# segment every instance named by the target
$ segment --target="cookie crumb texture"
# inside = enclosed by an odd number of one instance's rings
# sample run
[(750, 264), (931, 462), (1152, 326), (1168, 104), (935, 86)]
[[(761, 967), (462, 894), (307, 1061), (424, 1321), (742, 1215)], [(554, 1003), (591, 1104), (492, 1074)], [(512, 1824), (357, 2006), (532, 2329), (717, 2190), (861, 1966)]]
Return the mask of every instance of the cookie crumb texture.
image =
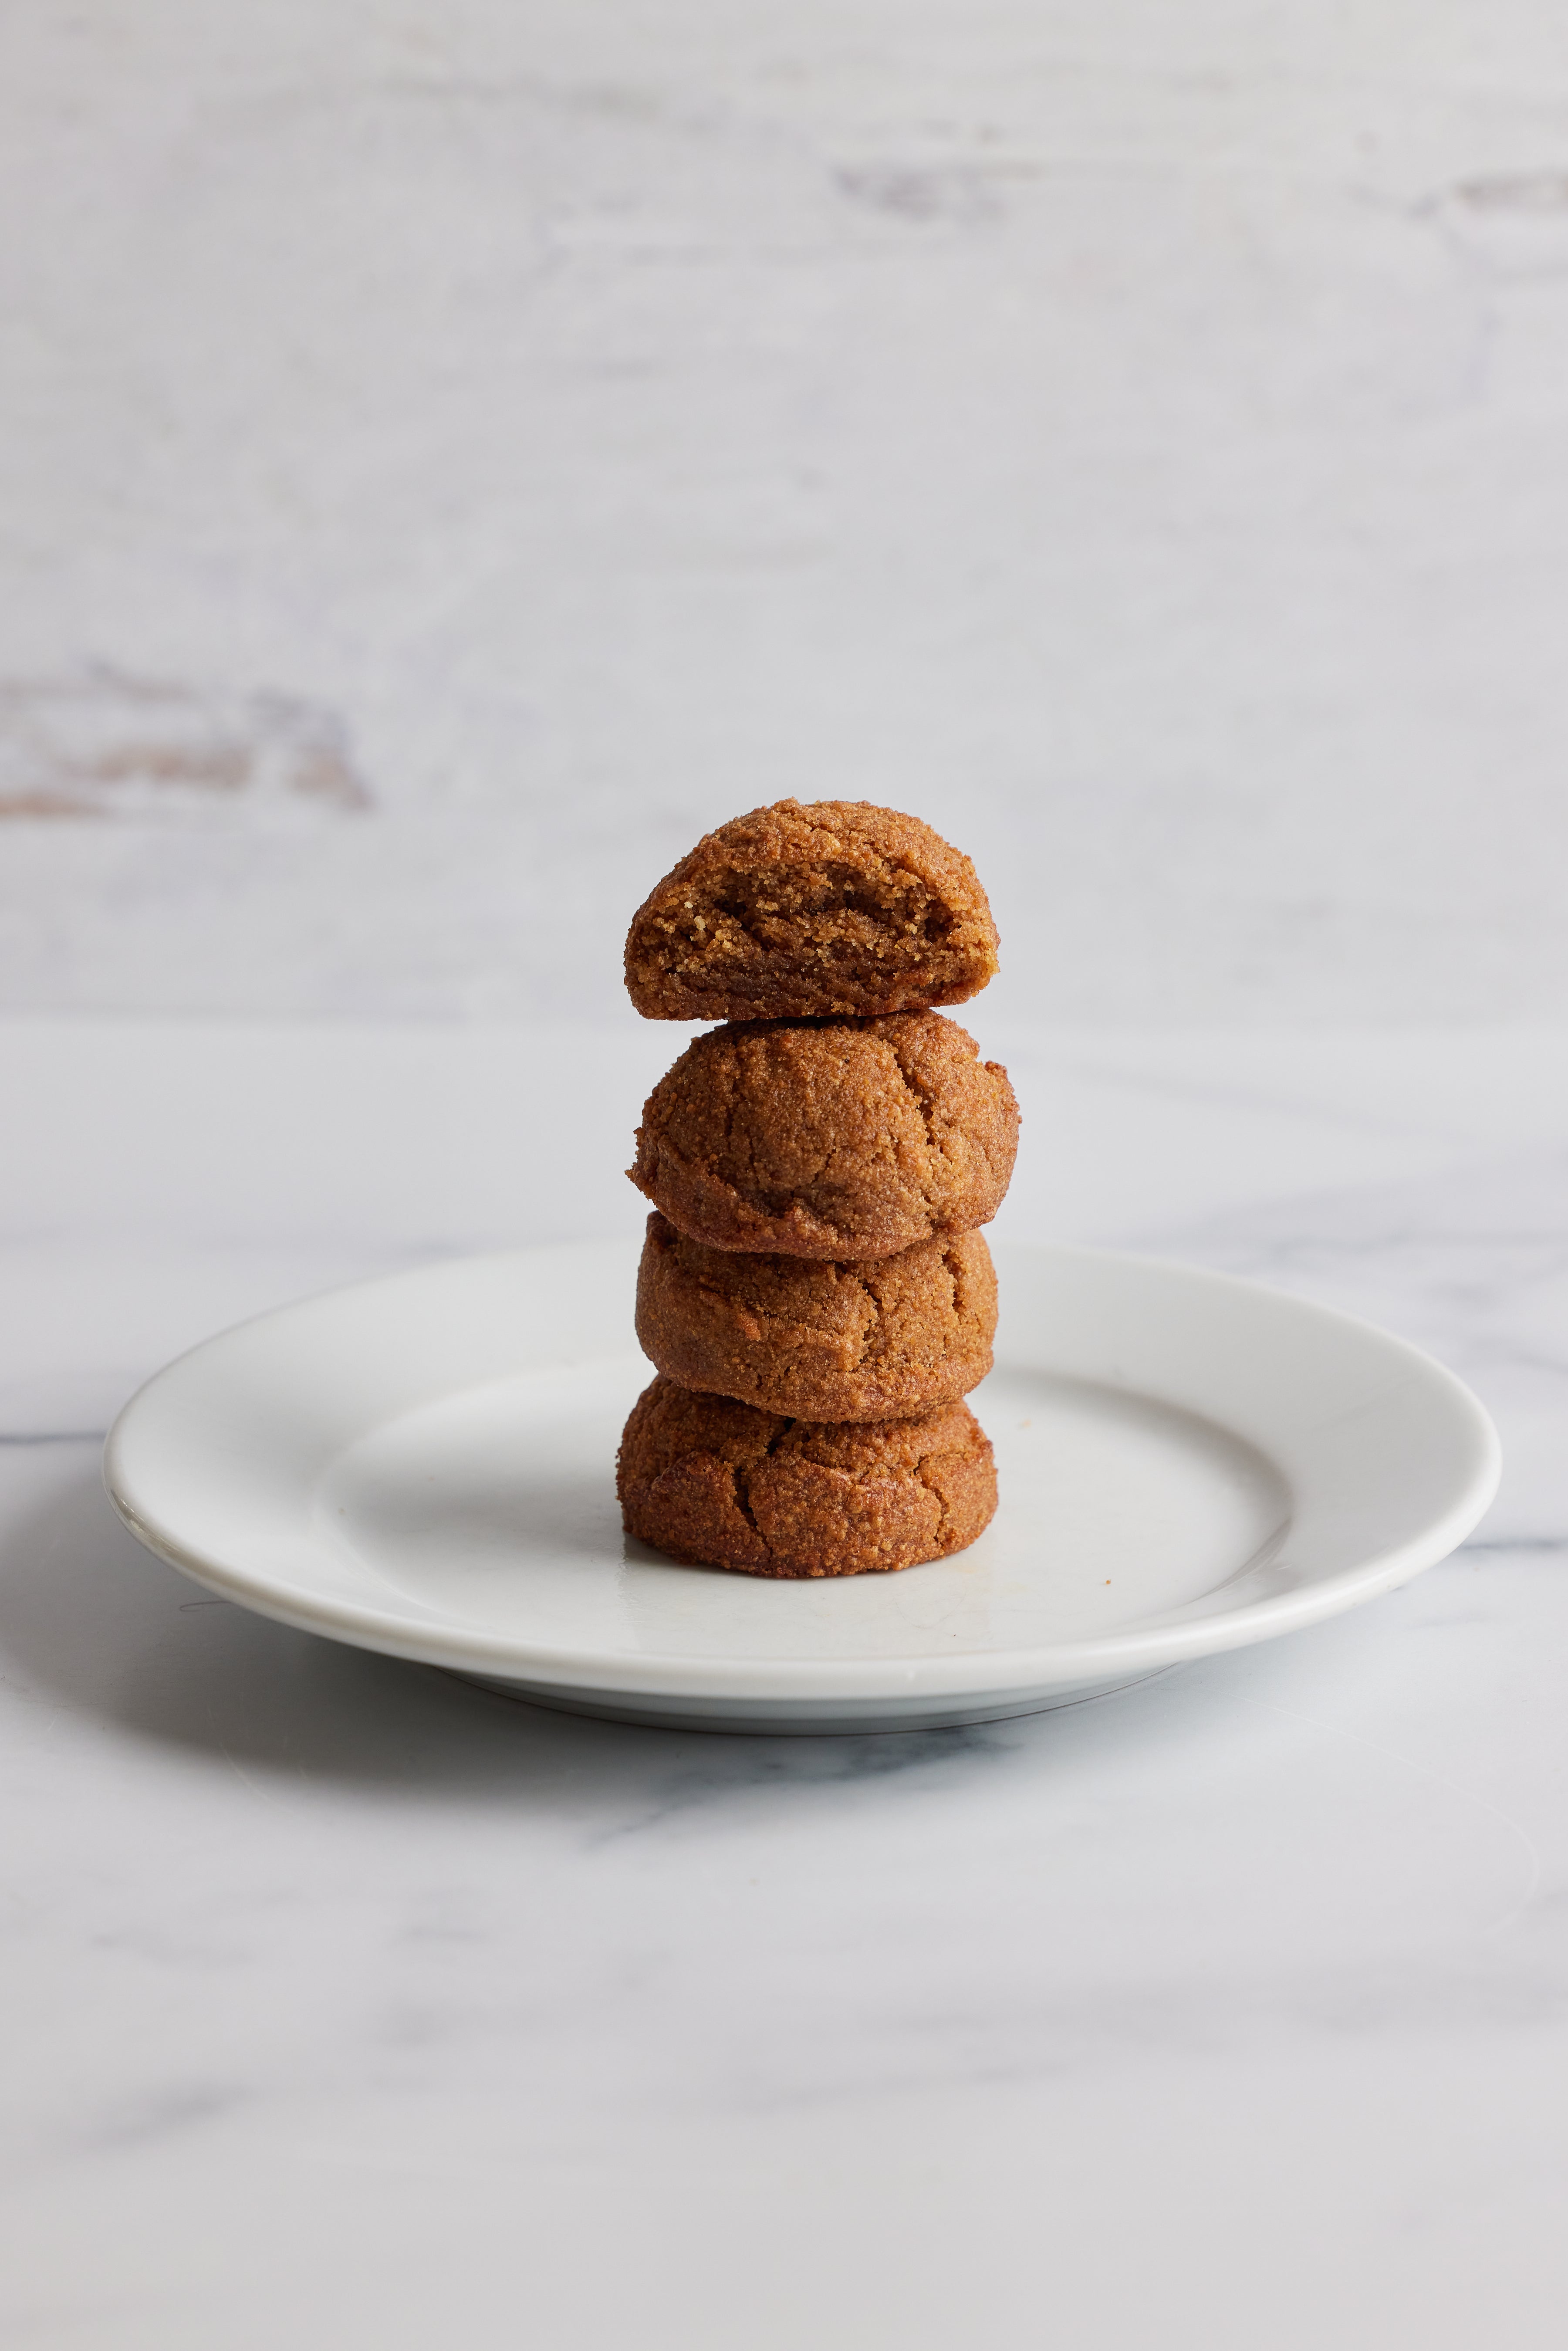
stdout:
[(840, 1260), (889, 1255), (933, 1237), (971, 1229), (994, 1217), (1010, 1179), (1018, 1141), (1019, 1110), (1003, 1067), (980, 1061), (975, 1041), (956, 1024), (934, 1012), (862, 1020), (731, 1024), (699, 1037), (674, 1065), (645, 1105), (631, 1178), (681, 1232), (711, 1247)]
[(817, 1578), (895, 1570), (947, 1555), (974, 1541), (996, 1511), (997, 1486), (991, 1446), (967, 1405), (957, 1402), (915, 1417), (826, 1426), (764, 1412), (726, 1397), (692, 1392), (661, 1375), (646, 1389), (631, 1413), (618, 1458), (617, 1481), (626, 1531), (677, 1560), (773, 1578)]
[(717, 1250), (685, 1238), (658, 1212), (650, 1217), (638, 1280), (636, 1329), (640, 1344), (659, 1371), (682, 1386), (742, 1401), (764, 1410), (815, 1421), (862, 1422), (924, 1413), (965, 1395), (989, 1372), (997, 1318), (996, 1278), (984, 1238), (977, 1231), (922, 1243), (891, 1257), (842, 1263)]
[(886, 1014), (967, 1000), (996, 973), (998, 936), (985, 893), (969, 861), (918, 820), (866, 802), (786, 800), (734, 820), (709, 834), (657, 885), (633, 919), (626, 946), (626, 985), (638, 1012), (653, 1019), (709, 1020)]

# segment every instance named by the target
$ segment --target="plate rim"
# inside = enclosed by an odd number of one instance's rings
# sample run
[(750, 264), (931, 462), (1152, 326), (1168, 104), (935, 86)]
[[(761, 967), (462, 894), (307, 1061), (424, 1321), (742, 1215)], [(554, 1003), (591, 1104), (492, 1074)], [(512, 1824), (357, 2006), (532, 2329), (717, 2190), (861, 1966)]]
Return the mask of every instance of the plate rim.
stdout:
[(1326, 1620), (1394, 1589), (1452, 1553), (1483, 1516), (1501, 1479), (1501, 1447), (1490, 1413), (1465, 1383), (1430, 1353), (1365, 1318), (1235, 1274), (1146, 1253), (1082, 1244), (1003, 1239), (1006, 1253), (1103, 1265), (1261, 1297), (1298, 1316), (1328, 1323), (1406, 1358), (1414, 1375), (1440, 1391), (1477, 1448), (1469, 1478), (1447, 1510), (1399, 1542), (1304, 1585), (1183, 1623), (1159, 1623), (1028, 1648), (978, 1650), (954, 1656), (742, 1658), (669, 1650), (638, 1657), (575, 1646), (525, 1644), (512, 1635), (454, 1627), (384, 1606), (339, 1600), (259, 1577), (192, 1548), (139, 1501), (122, 1464), (127, 1436), (173, 1373), (243, 1332), (285, 1321), (314, 1303), (429, 1279), (441, 1271), (634, 1246), (617, 1236), (456, 1255), (316, 1290), (226, 1327), (183, 1351), (139, 1386), (115, 1417), (102, 1447), (102, 1482), (117, 1516), (141, 1545), (204, 1588), (276, 1622), (382, 1655), (552, 1687), (731, 1703), (821, 1699), (967, 1698), (1000, 1691), (1068, 1689), (1250, 1646)]

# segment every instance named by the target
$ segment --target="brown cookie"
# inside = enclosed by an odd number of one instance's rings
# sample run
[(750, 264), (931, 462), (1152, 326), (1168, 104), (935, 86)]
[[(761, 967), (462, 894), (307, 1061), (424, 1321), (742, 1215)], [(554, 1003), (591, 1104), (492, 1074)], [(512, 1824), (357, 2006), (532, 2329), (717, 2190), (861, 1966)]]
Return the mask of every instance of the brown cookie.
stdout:
[(736, 819), (709, 834), (658, 884), (633, 918), (626, 946), (626, 983), (634, 1006), (647, 1018), (698, 1020), (885, 1014), (966, 1001), (997, 972), (997, 931), (971, 862), (918, 820), (866, 802), (786, 800)]
[(1010, 1179), (1018, 1140), (1019, 1111), (1003, 1067), (981, 1061), (967, 1031), (936, 1013), (910, 1013), (873, 1019), (736, 1024), (710, 1031), (693, 1041), (645, 1105), (632, 1179), (683, 1233), (715, 1248), (842, 1260), (889, 1255), (935, 1236), (971, 1229), (993, 1217)]
[(918, 1416), (841, 1425), (815, 1424), (764, 1412), (726, 1397), (695, 1393), (660, 1376), (643, 1392), (628, 1420), (618, 1458), (617, 1481), (626, 1531), (679, 1560), (775, 1578), (816, 1578), (898, 1569), (963, 1549), (983, 1531), (996, 1509), (997, 1485), (991, 1446), (967, 1405), (956, 1402)]
[(817, 1421), (866, 1421), (922, 1413), (967, 1393), (989, 1371), (997, 1313), (996, 1279), (984, 1238), (977, 1231), (925, 1241), (890, 1257), (843, 1262), (718, 1250), (685, 1238), (657, 1211), (649, 1218), (637, 1289), (636, 1332), (643, 1350), (660, 1371), (683, 1386), (737, 1398), (761, 1409)]

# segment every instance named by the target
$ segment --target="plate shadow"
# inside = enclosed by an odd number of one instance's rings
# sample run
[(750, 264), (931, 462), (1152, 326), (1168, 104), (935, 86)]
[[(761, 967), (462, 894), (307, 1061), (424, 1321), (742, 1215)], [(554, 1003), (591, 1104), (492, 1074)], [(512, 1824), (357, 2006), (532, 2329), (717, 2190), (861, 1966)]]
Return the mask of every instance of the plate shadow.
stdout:
[(1081, 1740), (1109, 1702), (990, 1725), (926, 1731), (775, 1738), (646, 1728), (566, 1714), (486, 1691), (435, 1668), (377, 1655), (281, 1625), (207, 1593), (143, 1549), (116, 1518), (93, 1464), (84, 1465), (0, 1534), (0, 1652), (17, 1678), (80, 1716), (137, 1739), (210, 1757), (223, 1768), (397, 1792), (412, 1797), (497, 1803), (627, 1793), (629, 1784), (674, 1805), (768, 1783), (862, 1779), (999, 1759), (1044, 1740)]

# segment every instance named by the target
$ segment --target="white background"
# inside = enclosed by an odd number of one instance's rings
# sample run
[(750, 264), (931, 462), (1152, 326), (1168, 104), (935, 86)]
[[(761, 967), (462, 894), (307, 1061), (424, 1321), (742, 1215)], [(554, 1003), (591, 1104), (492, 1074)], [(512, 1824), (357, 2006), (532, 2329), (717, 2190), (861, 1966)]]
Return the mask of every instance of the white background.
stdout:
[[(912, 2351), (1057, 2339), (1075, 2351), (1560, 2351), (1568, 2289), (1568, 1834), (1564, 1834), (1568, 1336), (1568, 22), (1551, 0), (8, 0), (0, 20), (0, 2335), (20, 2351), (429, 2350)], [(1471, 1544), (1376, 1607), (1105, 1701), (970, 1733), (801, 1741), (691, 1737), (550, 1716), (214, 1604), (136, 1546), (100, 1494), (100, 1432), (137, 1381), (221, 1324), (327, 1284), (467, 1250), (636, 1227), (630, 1129), (683, 1033), (632, 1016), (618, 972), (630, 911), (706, 825), (788, 791), (883, 799), (924, 814), (976, 855), (1002, 924), (1004, 976), (964, 1017), (1018, 1084), (1024, 1146), (998, 1232), (1151, 1249), (1348, 1307), (1428, 1347), (1478, 1388), (1503, 1433), (1504, 1490)]]
[(651, 882), (711, 822), (782, 794), (869, 796), (923, 813), (977, 857), (1005, 935), (998, 1017), (1086, 1024), (1479, 1020), (1567, 1012), (1568, 40), (1551, 0), (1382, 0), (1368, 8), (1141, 0), (629, 0), (16, 3), (0, 35), (0, 1005), (31, 1010), (465, 1019), (615, 1012), (624, 923)]

